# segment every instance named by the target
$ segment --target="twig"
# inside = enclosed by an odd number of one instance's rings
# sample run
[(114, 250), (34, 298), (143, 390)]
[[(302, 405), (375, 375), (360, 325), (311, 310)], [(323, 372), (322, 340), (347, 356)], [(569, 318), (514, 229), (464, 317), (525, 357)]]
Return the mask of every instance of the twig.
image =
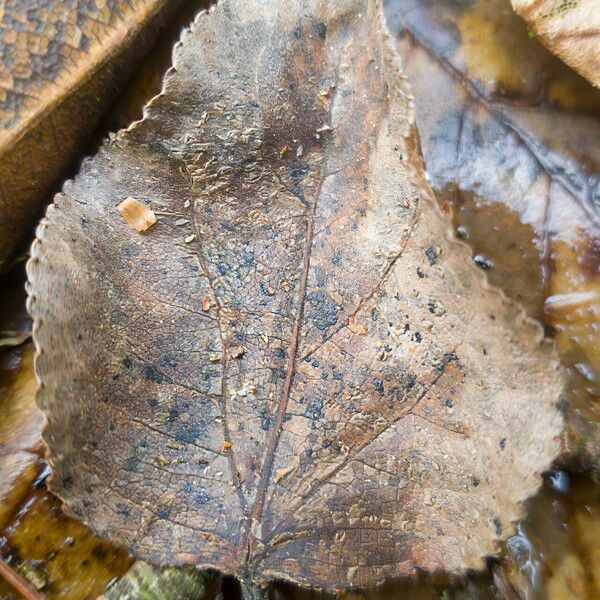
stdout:
[(1, 558), (0, 559), (0, 576), (25, 598), (25, 600), (47, 600), (45, 596), (33, 588), (29, 582), (18, 573)]

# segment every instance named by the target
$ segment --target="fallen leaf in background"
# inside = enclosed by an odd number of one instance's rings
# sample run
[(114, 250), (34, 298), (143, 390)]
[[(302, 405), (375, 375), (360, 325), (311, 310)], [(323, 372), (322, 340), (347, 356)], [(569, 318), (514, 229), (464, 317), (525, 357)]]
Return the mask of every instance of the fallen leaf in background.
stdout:
[(505, 0), (475, 0), (468, 2), (421, 0), (387, 0), (386, 9), (410, 83), (426, 167), (440, 206), (452, 212), (455, 224), (476, 255), (488, 258), (493, 266), (486, 272), (491, 281), (525, 306), (529, 314), (545, 320), (557, 333), (556, 338), (565, 364), (570, 367), (568, 448), (600, 476), (600, 348), (599, 337), (600, 293), (600, 212), (600, 92), (564, 65), (527, 34), (527, 29)]
[(547, 477), (542, 492), (528, 502), (527, 517), (519, 526), (518, 533), (507, 541), (507, 560), (504, 568), (508, 578), (520, 592), (520, 598), (562, 600), (586, 600), (600, 597), (600, 587), (596, 574), (600, 565), (595, 543), (591, 542), (600, 524), (600, 487), (588, 479), (578, 476), (570, 476), (561, 471), (554, 471)]
[(171, 16), (183, 2), (179, 0), (109, 0), (99, 3), (82, 0), (51, 0), (47, 2), (24, 2), (20, 0), (5, 0), (0, 14), (0, 271), (5, 269), (18, 246), (28, 240), (41, 207), (51, 199), (50, 194), (91, 137), (98, 119), (106, 112)]
[(41, 433), (44, 418), (35, 401), (37, 385), (33, 368), (33, 347), (29, 344), (24, 347), (11, 350), (0, 354), (0, 529), (4, 527), (20, 506), (32, 483), (42, 468), (44, 451)]
[[(106, 543), (94, 537), (90, 530), (78, 522), (63, 515), (59, 501), (51, 496), (41, 485), (45, 475), (44, 447), (41, 435), (44, 418), (35, 401), (37, 385), (33, 367), (33, 345), (27, 344), (17, 348), (5, 349), (0, 353), (0, 556), (18, 573), (33, 586), (52, 599), (84, 600), (102, 593), (110, 581), (124, 573), (131, 562), (125, 550), (116, 550)], [(3, 584), (0, 576), (0, 597), (12, 598), (15, 591)], [(0, 304), (3, 314), (9, 313), (8, 306)]]
[(53, 497), (44, 487), (31, 491), (22, 509), (2, 532), (3, 542), (1, 549), (6, 561), (50, 600), (85, 600), (96, 597), (105, 591), (110, 582), (126, 573), (133, 562), (124, 549), (118, 549), (99, 539), (86, 527), (63, 513), (60, 501)]
[[(555, 407), (563, 383), (551, 345), (541, 342), (541, 329), (484, 283), (465, 246), (446, 238), (448, 227), (424, 181), (405, 84), (397, 71), (376, 3), (354, 0), (339, 4), (231, 1), (223, 1), (184, 36), (164, 93), (153, 101), (144, 120), (103, 147), (58, 198), (40, 227), (29, 266), (31, 309), (35, 320), (34, 335), (41, 353), (36, 364), (44, 386), (38, 400), (50, 419), (45, 434), (56, 475), (51, 486), (73, 514), (149, 561), (211, 567), (236, 576), (248, 587), (276, 577), (323, 588), (368, 587), (416, 569), (459, 571), (483, 567), (482, 556), (493, 553), (521, 513), (520, 502), (538, 489), (539, 475), (557, 454), (561, 419)], [(112, 208), (127, 195), (150, 199), (162, 225), (139, 237)], [(244, 354), (231, 361), (228, 351), (243, 343)], [(207, 295), (215, 306), (202, 310)]]
[(0, 348), (18, 346), (30, 338), (31, 334), (31, 319), (26, 309), (26, 295), (25, 286), (26, 278), (24, 261), (20, 261), (0, 276)]
[(511, 0), (515, 11), (524, 18), (535, 33), (549, 49), (596, 86), (600, 88), (600, 9), (597, 0)]

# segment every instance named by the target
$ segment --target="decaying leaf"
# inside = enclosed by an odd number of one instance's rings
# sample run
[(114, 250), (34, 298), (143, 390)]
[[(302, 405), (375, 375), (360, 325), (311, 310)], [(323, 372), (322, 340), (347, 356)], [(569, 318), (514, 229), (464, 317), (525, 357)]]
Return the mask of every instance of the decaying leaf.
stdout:
[[(561, 419), (555, 407), (563, 382), (553, 348), (542, 341), (541, 329), (484, 282), (463, 244), (447, 239), (448, 226), (425, 182), (412, 117), (411, 101), (386, 32), (379, 2), (348, 0), (335, 3), (225, 0), (184, 35), (163, 93), (153, 101), (144, 120), (103, 148), (64, 189), (41, 224), (28, 267), (38, 371), (42, 384), (38, 399), (49, 420), (45, 434), (55, 475), (50, 485), (69, 510), (104, 535), (129, 546), (137, 556), (160, 564), (192, 564), (233, 574), (247, 584), (278, 578), (330, 589), (372, 585), (419, 568), (455, 572), (478, 567), (520, 515), (520, 502), (539, 486), (539, 474), (558, 452)], [(127, 196), (148, 198), (164, 218), (141, 237), (110, 208)], [(230, 350), (241, 347), (245, 353), (233, 359)]]
[(97, 597), (106, 590), (109, 583), (127, 572), (133, 562), (124, 549), (116, 548), (105, 541), (99, 539), (86, 527), (76, 520), (65, 515), (61, 508), (61, 503), (41, 485), (38, 489), (31, 490), (24, 505), (7, 527), (2, 530), (2, 554), (5, 561), (9, 562), (12, 568), (48, 599), (86, 600)]
[[(30, 344), (19, 348), (4, 350), (0, 356), (0, 532), (2, 563), (0, 567), (0, 598), (12, 598), (15, 590), (3, 588), (2, 581), (5, 576), (21, 576), (32, 587), (43, 591), (43, 597), (56, 598), (67, 597), (71, 600), (85, 600), (102, 592), (111, 580), (122, 575), (131, 562), (124, 550), (114, 548), (95, 537), (89, 529), (62, 514), (60, 503), (40, 485), (46, 471), (42, 438), (43, 415), (34, 402), (37, 385), (33, 367), (33, 349)], [(39, 597), (28, 593), (24, 596), (30, 598)]]
[(20, 507), (22, 500), (39, 471), (42, 463), (43, 449), (41, 434), (43, 423), (43, 416), (35, 404), (35, 394), (37, 386), (33, 368), (33, 348), (29, 345), (22, 348), (7, 351), (0, 355), (0, 528), (4, 527)]
[(514, 10), (524, 18), (535, 33), (547, 47), (596, 86), (600, 88), (600, 9), (597, 0), (511, 0)]
[(4, 268), (18, 244), (24, 241), (41, 206), (92, 134), (97, 120), (107, 109), (160, 30), (182, 2), (178, 0), (108, 0), (101, 2), (89, 2), (85, 0), (52, 0), (44, 2), (16, 0), (5, 0), (0, 6), (0, 270)]
[(31, 337), (31, 319), (26, 310), (26, 294), (25, 287), (26, 277), (24, 260), (0, 275), (0, 348), (20, 345)]
[(426, 167), (440, 205), (453, 208), (460, 232), (477, 253), (490, 259), (494, 266), (487, 273), (490, 280), (524, 305), (530, 315), (545, 320), (555, 331), (564, 362), (572, 370), (569, 398), (569, 445), (600, 475), (600, 347), (597, 324), (600, 309), (600, 145), (600, 93), (529, 37), (525, 26), (512, 10), (507, 0), (476, 0), (469, 3), (389, 0), (386, 4), (387, 13), (413, 94), (416, 116)]

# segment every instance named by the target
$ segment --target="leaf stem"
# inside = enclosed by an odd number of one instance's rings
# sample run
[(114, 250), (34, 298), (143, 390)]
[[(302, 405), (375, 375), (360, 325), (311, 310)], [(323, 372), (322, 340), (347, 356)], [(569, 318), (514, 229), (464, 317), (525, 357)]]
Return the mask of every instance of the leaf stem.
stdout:
[(33, 588), (29, 582), (9, 565), (4, 559), (0, 558), (0, 576), (25, 598), (25, 600), (47, 600), (45, 596)]
[(249, 578), (248, 579), (244, 578), (240, 582), (243, 600), (269, 600), (269, 587), (264, 587)]

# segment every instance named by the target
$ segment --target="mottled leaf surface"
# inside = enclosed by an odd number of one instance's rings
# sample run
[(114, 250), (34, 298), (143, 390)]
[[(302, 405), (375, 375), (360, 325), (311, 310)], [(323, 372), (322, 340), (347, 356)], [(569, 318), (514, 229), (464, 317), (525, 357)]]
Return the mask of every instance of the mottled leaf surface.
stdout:
[[(465, 246), (448, 238), (449, 227), (424, 179), (407, 84), (400, 74), (379, 3), (360, 0), (272, 2), (225, 0), (184, 35), (163, 93), (152, 102), (144, 120), (101, 149), (56, 199), (39, 229), (29, 265), (29, 288), (41, 389), (38, 400), (48, 419), (46, 437), (55, 474), (51, 486), (72, 513), (150, 562), (213, 567), (247, 581), (280, 578), (329, 589), (372, 585), (419, 568), (455, 572), (480, 567), (521, 513), (520, 502), (539, 487), (539, 474), (558, 452), (561, 419), (555, 407), (563, 384), (556, 357), (537, 326), (483, 281)], [(128, 195), (148, 203), (158, 222), (143, 235), (130, 228), (115, 209)]]
[(598, 325), (600, 310), (600, 150), (600, 93), (528, 35), (526, 26), (512, 10), (508, 0), (474, 0), (470, 2), (418, 0), (407, 2), (387, 1), (386, 10), (413, 94), (416, 117), (426, 167), (439, 204), (453, 212), (459, 232), (474, 249), (474, 255), (489, 261), (488, 278), (555, 331), (564, 363), (570, 367), (568, 449), (573, 450), (600, 474), (600, 345)]
[(549, 49), (596, 86), (600, 86), (600, 8), (596, 0), (511, 0), (515, 11), (524, 18), (532, 29)]

